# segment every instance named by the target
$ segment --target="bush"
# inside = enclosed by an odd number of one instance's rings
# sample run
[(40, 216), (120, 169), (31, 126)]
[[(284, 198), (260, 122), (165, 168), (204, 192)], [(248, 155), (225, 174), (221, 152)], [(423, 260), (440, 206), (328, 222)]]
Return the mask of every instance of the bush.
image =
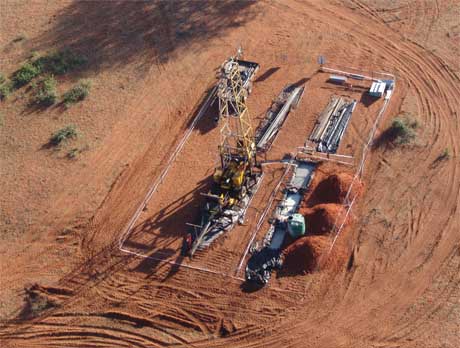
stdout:
[(51, 144), (57, 146), (71, 138), (76, 138), (78, 134), (76, 129), (74, 125), (69, 125), (59, 130), (51, 136), (50, 141)]
[(396, 117), (393, 121), (388, 131), (391, 137), (395, 143), (400, 144), (404, 144), (408, 143), (415, 138), (415, 130), (418, 126), (418, 121), (412, 121), (407, 118), (402, 118)]
[(5, 76), (1, 73), (0, 74), (0, 84), (4, 83), (6, 80)]
[(56, 81), (53, 76), (49, 76), (36, 83), (33, 87), (35, 91), (34, 102), (39, 105), (44, 106), (49, 106), (55, 103), (57, 98), (56, 85), (57, 85)]
[(12, 91), (12, 87), (11, 83), (7, 82), (6, 82), (0, 85), (0, 100), (3, 100), (7, 98), (11, 92)]
[(90, 81), (86, 80), (81, 80), (78, 84), (73, 87), (63, 95), (63, 102), (67, 108), (68, 107), (71, 106), (70, 105), (83, 100), (89, 95), (89, 90), (90, 92), (91, 85)]
[(42, 73), (47, 72), (56, 75), (62, 75), (86, 63), (87, 59), (85, 57), (77, 55), (69, 50), (55, 52), (41, 57), (36, 58), (37, 54), (33, 53), (30, 59), (35, 59), (26, 63), (18, 70), (13, 75), (12, 79), (14, 83), (14, 87), (18, 88), (27, 84), (34, 78)]
[(21, 68), (14, 73), (12, 79), (14, 84), (16, 88), (18, 88), (25, 85), (30, 82), (33, 78), (39, 75), (42, 71), (41, 67), (29, 62), (24, 64)]
[(50, 54), (46, 56), (41, 57), (35, 60), (33, 64), (38, 68), (44, 71), (57, 75), (61, 75), (66, 73), (86, 63), (87, 61), (85, 57), (77, 55), (69, 50), (65, 50), (63, 51), (55, 52)]
[(75, 148), (71, 149), (67, 154), (67, 157), (70, 159), (74, 159), (78, 156), (81, 151), (77, 148)]

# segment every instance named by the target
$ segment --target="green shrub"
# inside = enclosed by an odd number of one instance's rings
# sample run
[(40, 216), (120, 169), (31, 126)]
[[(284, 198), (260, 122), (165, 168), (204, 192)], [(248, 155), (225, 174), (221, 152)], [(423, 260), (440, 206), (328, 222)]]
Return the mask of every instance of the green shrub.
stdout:
[(18, 88), (25, 85), (30, 82), (33, 78), (39, 75), (42, 71), (41, 67), (29, 62), (24, 64), (21, 68), (14, 73), (12, 79), (14, 84), (16, 88)]
[(34, 84), (33, 87), (35, 91), (34, 102), (39, 105), (44, 106), (49, 106), (55, 103), (57, 98), (56, 85), (57, 85), (56, 81), (53, 76), (49, 76)]
[(12, 91), (12, 87), (11, 83), (7, 82), (5, 82), (0, 85), (0, 100), (3, 100), (7, 98), (11, 92)]
[(4, 83), (6, 80), (5, 76), (1, 73), (0, 74), (0, 84)]
[(396, 117), (393, 121), (388, 131), (395, 143), (400, 144), (404, 144), (408, 143), (415, 138), (415, 130), (418, 126), (418, 122), (411, 120), (408, 117), (404, 118)]
[(83, 100), (88, 96), (91, 86), (91, 85), (90, 81), (86, 80), (81, 80), (78, 84), (73, 87), (63, 95), (63, 102), (67, 108), (68, 107), (71, 106), (70, 105)]
[(86, 63), (88, 61), (85, 57), (77, 55), (69, 50), (64, 50), (48, 54), (49, 55), (38, 57), (35, 51), (30, 58), (32, 60), (26, 63), (18, 70), (14, 73), (12, 79), (14, 83), (14, 87), (18, 88), (27, 84), (34, 78), (42, 73), (47, 72), (56, 75), (62, 75)]
[(61, 75), (66, 73), (86, 63), (87, 61), (85, 57), (77, 55), (69, 50), (54, 52), (45, 56), (43, 56), (35, 60), (33, 64), (39, 69), (57, 75)]
[(57, 146), (66, 141), (69, 139), (76, 138), (78, 134), (76, 129), (74, 125), (69, 125), (59, 130), (52, 135), (50, 139), (50, 143), (53, 145)]
[(71, 149), (67, 154), (67, 157), (70, 159), (74, 159), (78, 156), (81, 151), (77, 148), (75, 148)]

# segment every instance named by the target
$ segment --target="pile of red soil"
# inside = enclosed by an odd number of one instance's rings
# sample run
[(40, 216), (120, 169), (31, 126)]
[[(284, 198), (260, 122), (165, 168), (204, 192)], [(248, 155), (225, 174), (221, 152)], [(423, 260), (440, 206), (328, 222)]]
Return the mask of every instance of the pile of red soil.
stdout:
[[(353, 180), (353, 175), (346, 173), (339, 173), (330, 175), (319, 183), (315, 189), (313, 195), (314, 201), (324, 203), (344, 203), (345, 198)], [(353, 186), (349, 196), (349, 201), (351, 201), (355, 196), (360, 194), (362, 190), (362, 183), (357, 179), (353, 184)]]
[(300, 238), (283, 250), (284, 263), (283, 266), (283, 272), (288, 275), (294, 275), (310, 273), (317, 271), (327, 271), (336, 272), (344, 268), (348, 257), (347, 248), (343, 243), (336, 243), (331, 251), (332, 238), (325, 236), (307, 236)]
[(283, 250), (284, 261), (283, 270), (285, 270), (291, 274), (300, 274), (309, 273), (314, 272), (320, 260), (320, 256), (329, 249), (331, 242), (330, 238), (323, 236), (308, 236), (300, 238)]
[(312, 208), (301, 208), (299, 211), (300, 214), (304, 215), (306, 222), (306, 227), (308, 234), (320, 235), (327, 234), (331, 233), (333, 229), (335, 223), (340, 224), (345, 216), (346, 211), (343, 205), (334, 203), (329, 203), (327, 204), (320, 204), (316, 205)]

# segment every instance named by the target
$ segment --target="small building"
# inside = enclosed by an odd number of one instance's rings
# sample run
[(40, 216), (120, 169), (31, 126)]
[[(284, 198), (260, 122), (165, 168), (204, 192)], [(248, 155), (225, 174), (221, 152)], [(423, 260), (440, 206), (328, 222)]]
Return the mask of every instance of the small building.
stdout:
[(369, 95), (374, 97), (378, 97), (378, 98), (382, 97), (385, 91), (386, 85), (386, 83), (381, 81), (377, 81), (379, 82), (373, 82), (369, 91)]
[(330, 75), (328, 81), (328, 82), (336, 84), (342, 85), (347, 81), (347, 77), (338, 75)]

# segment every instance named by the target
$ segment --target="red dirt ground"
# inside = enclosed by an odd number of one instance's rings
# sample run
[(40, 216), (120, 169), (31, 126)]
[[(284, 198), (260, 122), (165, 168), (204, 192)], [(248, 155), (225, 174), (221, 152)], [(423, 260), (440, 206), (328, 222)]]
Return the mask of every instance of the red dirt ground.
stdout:
[[(459, 114), (460, 85), (458, 0), (427, 1), (403, 0), (397, 2), (363, 0), (240, 2), (134, 1), (37, 1), (27, 2), (0, 1), (0, 72), (8, 78), (32, 53), (68, 47), (87, 56), (89, 65), (68, 75), (57, 77), (60, 95), (82, 77), (94, 82), (88, 99), (65, 110), (55, 106), (43, 111), (29, 109), (27, 88), (21, 88), (0, 104), (0, 239), (0, 347), (28, 347), (362, 347), (423, 348), (460, 346), (460, 175)], [(214, 82), (216, 68), (241, 43), (248, 59), (260, 62), (261, 70), (248, 101), (252, 118), (258, 123), (273, 99), (287, 83), (305, 83), (306, 93), (298, 109), (290, 114), (267, 159), (276, 159), (302, 145), (314, 125), (314, 120), (333, 92), (359, 99), (360, 93), (341, 90), (324, 83), (328, 74), (316, 74), (318, 55), (326, 56), (326, 65), (391, 72), (397, 76), (397, 87), (378, 134), (401, 112), (409, 113), (420, 123), (415, 143), (397, 148), (375, 147), (369, 152), (362, 180), (366, 188), (353, 210), (353, 223), (346, 228), (347, 239), (339, 237), (333, 252), (344, 251), (346, 261), (332, 271), (272, 279), (269, 287), (254, 293), (243, 292), (240, 280), (153, 261), (118, 251), (120, 234), (191, 121), (201, 98)], [(151, 253), (170, 247), (173, 256), (186, 221), (200, 207), (191, 196), (217, 158), (217, 131), (205, 122), (193, 133), (193, 138), (175, 167), (139, 223), (135, 242), (160, 242), (141, 247)], [(240, 226), (194, 264), (232, 270), (242, 253), (239, 249), (250, 236), (271, 188), (262, 189), (245, 227)], [(382, 101), (371, 103), (365, 98), (359, 102), (339, 151), (357, 158)], [(81, 136), (55, 151), (43, 147), (52, 132), (68, 124), (76, 124)], [(142, 224), (152, 218), (154, 232), (142, 234)], [(73, 147), (83, 151), (75, 161), (66, 157)], [(274, 185), (281, 171), (273, 170), (266, 181)], [(322, 179), (321, 169), (314, 180)], [(449, 157), (441, 156), (447, 148)]]

